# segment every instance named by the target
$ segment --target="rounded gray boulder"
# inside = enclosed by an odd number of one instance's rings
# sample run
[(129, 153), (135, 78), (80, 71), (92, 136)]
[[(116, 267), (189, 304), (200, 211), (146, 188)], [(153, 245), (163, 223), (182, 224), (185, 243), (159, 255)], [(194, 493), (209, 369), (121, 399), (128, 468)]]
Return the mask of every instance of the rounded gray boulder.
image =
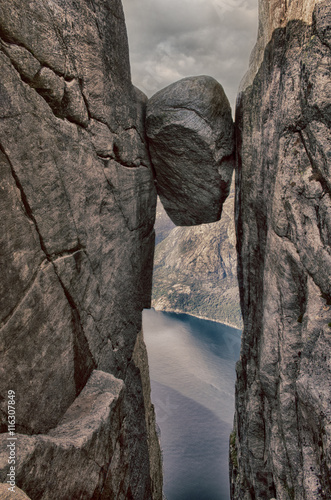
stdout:
[(220, 219), (223, 204), (229, 193), (234, 164), (234, 128), (230, 105), (222, 87), (215, 79), (207, 76), (198, 76), (185, 78), (159, 91), (147, 103), (146, 128), (152, 162), (155, 170), (157, 191), (168, 214), (176, 225), (187, 226), (214, 222)]

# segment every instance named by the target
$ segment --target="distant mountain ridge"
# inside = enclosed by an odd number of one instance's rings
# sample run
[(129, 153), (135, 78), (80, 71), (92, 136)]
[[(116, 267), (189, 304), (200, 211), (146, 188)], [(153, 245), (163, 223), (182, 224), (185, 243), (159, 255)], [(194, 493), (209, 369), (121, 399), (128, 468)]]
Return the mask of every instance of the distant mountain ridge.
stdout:
[(167, 214), (158, 196), (157, 200), (156, 217), (154, 226), (155, 232), (155, 244), (156, 246), (167, 237), (170, 233), (176, 226), (171, 220)]
[(155, 253), (153, 281), (152, 304), (157, 310), (168, 310), (188, 313), (193, 315), (218, 321), (241, 329), (242, 325), (236, 271), (236, 244), (233, 212), (234, 208), (234, 195), (232, 190), (230, 195), (224, 206), (221, 220), (215, 223), (189, 227), (175, 227), (166, 214), (162, 204), (158, 202), (155, 228), (157, 245)]

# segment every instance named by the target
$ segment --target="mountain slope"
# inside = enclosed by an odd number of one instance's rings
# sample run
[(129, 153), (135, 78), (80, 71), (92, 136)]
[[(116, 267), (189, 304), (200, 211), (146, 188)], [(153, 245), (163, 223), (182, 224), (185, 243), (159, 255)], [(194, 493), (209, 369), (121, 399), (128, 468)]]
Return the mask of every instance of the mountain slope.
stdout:
[[(216, 223), (190, 227), (177, 227), (171, 230), (166, 238), (156, 246), (154, 265), (152, 304), (158, 310), (177, 310), (231, 324), (241, 329), (241, 318), (236, 273), (236, 263), (235, 234), (233, 210), (234, 199), (233, 192), (224, 204), (222, 218)], [(166, 213), (162, 214), (162, 209), (158, 206), (157, 216), (158, 224), (163, 236), (167, 230)]]
[(155, 232), (155, 245), (157, 245), (167, 237), (170, 233), (176, 226), (171, 220), (167, 214), (158, 196), (157, 200), (156, 217), (154, 226)]

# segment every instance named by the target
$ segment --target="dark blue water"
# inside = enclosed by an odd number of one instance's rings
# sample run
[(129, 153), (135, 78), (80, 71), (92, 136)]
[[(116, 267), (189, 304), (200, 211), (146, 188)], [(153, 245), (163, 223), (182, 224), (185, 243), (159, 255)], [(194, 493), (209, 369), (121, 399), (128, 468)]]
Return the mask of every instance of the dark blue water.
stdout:
[(229, 500), (228, 457), (228, 439), (232, 428), (234, 405), (235, 363), (239, 357), (241, 332), (228, 326), (182, 314), (168, 313), (146, 310), (143, 316), (144, 335), (149, 357), (152, 391), (152, 400), (155, 406), (157, 421), (161, 431), (161, 442), (164, 464), (164, 490), (167, 500)]

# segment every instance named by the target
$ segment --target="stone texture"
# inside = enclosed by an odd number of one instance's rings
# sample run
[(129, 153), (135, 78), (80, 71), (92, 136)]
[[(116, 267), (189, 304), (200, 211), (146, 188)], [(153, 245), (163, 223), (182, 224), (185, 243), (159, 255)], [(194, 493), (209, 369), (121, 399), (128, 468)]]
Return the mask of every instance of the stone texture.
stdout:
[(331, 59), (329, 42), (330, 2), (297, 2), (262, 1), (258, 48), (262, 53), (254, 53), (251, 71), (244, 81), (239, 97), (236, 116), (237, 132), (237, 188), (236, 219), (239, 263), (238, 272), (244, 327), (240, 360), (237, 365), (236, 408), (234, 431), (231, 440), (230, 462), (232, 499), (325, 500), (331, 497), (331, 403), (330, 398), (331, 376), (331, 328), (331, 260), (330, 121), (330, 77)]
[[(102, 489), (108, 486), (106, 476), (111, 463), (117, 441), (121, 433), (121, 408), (123, 404), (124, 382), (110, 375), (99, 371), (94, 371), (85, 387), (63, 416), (58, 426), (45, 435), (31, 436), (17, 434), (17, 450), (16, 479), (24, 491), (32, 498), (66, 500), (70, 498), (109, 498), (102, 495)], [(9, 465), (5, 465), (7, 452), (6, 447), (8, 442), (6, 434), (1, 439), (1, 480), (5, 481)], [(120, 493), (114, 489), (110, 498), (118, 498)]]
[(0, 483), (0, 495), (2, 500), (30, 500), (30, 498), (20, 489), (16, 487), (15, 486), (14, 491), (9, 491), (8, 488), (8, 484), (4, 484)]
[(222, 205), (229, 193), (234, 163), (234, 147), (233, 124), (230, 105), (220, 84), (210, 77), (201, 76), (185, 78), (156, 93), (147, 103), (146, 128), (152, 161), (155, 170), (157, 191), (169, 216), (176, 225), (193, 225), (214, 222), (221, 218)]
[(146, 411), (145, 415), (146, 427), (149, 437), (148, 443), (151, 472), (151, 481), (153, 498), (158, 496), (159, 492), (159, 472), (162, 467), (162, 457), (159, 450), (159, 444), (156, 430), (157, 426), (155, 416), (154, 408), (151, 402), (151, 397), (150, 380), (148, 360), (147, 351), (143, 335), (143, 331), (141, 331), (137, 338), (136, 345), (133, 354), (133, 360), (136, 367), (140, 370), (142, 377), (142, 391), (144, 399)]
[[(49, 490), (46, 481), (39, 483), (38, 498), (56, 498), (60, 491), (69, 492), (65, 498), (79, 498), (80, 487), (88, 492), (84, 476), (92, 466), (94, 477), (89, 489), (106, 487), (117, 492), (113, 498), (162, 498), (161, 468), (150, 464), (149, 449), (152, 440), (155, 451), (160, 447), (150, 425), (147, 431), (145, 415), (154, 411), (142, 393), (143, 373), (132, 360), (138, 334), (141, 330), (141, 310), (150, 304), (156, 197), (153, 175), (143, 127), (146, 99), (131, 84), (127, 40), (122, 6), (119, 0), (55, 0), (51, 2), (14, 0), (3, 0), (0, 11), (0, 125), (1, 213), (0, 250), (1, 254), (0, 313), (1, 356), (0, 401), (1, 432), (7, 431), (7, 390), (15, 390), (17, 399), (16, 430), (21, 436), (21, 455), (32, 452), (29, 461), (22, 465), (18, 482), (27, 492), (36, 487), (29, 479), (35, 461), (37, 477), (42, 477), (37, 456), (45, 458), (44, 468), (53, 453), (58, 457), (51, 474), (62, 479)], [(124, 382), (118, 419), (114, 424), (119, 433), (111, 447), (103, 446), (103, 458), (97, 457), (103, 469), (88, 462), (71, 486), (69, 471), (75, 455), (84, 457), (78, 441), (65, 475), (61, 467), (61, 453), (52, 441), (52, 429), (58, 429), (64, 416), (81, 395), (95, 369), (120, 379)], [(33, 452), (29, 443), (37, 443), (38, 452)]]

